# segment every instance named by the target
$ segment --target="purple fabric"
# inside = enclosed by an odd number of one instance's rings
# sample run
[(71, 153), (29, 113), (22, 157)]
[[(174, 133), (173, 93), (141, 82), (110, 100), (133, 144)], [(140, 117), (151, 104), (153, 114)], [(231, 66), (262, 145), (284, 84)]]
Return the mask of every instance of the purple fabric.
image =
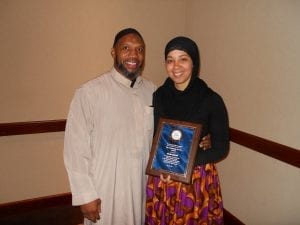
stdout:
[(217, 170), (214, 164), (207, 164), (205, 165), (196, 167), (193, 172), (192, 180), (192, 184), (189, 185), (173, 181), (168, 184), (161, 181), (159, 177), (155, 177), (149, 176), (147, 186), (146, 219), (144, 224), (149, 225), (223, 225), (223, 205), (219, 180)]

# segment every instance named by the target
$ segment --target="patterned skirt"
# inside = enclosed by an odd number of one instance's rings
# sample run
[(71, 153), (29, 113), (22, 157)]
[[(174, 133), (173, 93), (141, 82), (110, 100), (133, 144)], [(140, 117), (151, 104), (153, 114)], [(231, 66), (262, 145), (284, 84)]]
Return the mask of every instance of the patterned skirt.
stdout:
[(173, 181), (167, 184), (161, 181), (159, 177), (155, 177), (149, 176), (146, 189), (147, 193), (146, 208), (146, 215), (145, 224), (148, 225), (223, 225), (223, 206), (219, 178), (215, 164), (208, 164), (195, 167), (192, 176), (192, 184), (188, 185), (180, 182)]

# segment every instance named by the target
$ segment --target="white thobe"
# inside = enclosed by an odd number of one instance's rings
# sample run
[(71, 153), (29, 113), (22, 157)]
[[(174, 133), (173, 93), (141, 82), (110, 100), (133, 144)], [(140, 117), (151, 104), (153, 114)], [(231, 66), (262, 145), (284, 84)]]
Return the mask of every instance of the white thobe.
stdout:
[[(90, 81), (83, 85), (76, 91), (70, 107), (65, 133), (64, 160), (69, 178), (72, 195), (72, 205), (81, 205), (92, 201), (98, 198), (101, 199), (101, 219), (95, 224), (114, 225), (139, 225), (143, 224), (144, 215), (145, 185), (146, 180), (145, 169), (152, 140), (153, 130), (152, 94), (156, 88), (154, 84), (142, 77), (138, 77), (133, 87), (129, 87), (132, 82), (120, 74), (114, 68), (109, 72), (104, 74), (95, 79)], [(84, 224), (94, 224), (86, 219)]]

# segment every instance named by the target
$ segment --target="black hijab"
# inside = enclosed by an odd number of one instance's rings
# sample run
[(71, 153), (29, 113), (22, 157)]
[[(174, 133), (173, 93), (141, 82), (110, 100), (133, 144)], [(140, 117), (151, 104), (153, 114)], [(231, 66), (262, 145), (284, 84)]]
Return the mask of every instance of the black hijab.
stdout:
[(173, 81), (168, 77), (165, 82), (157, 91), (154, 95), (154, 105), (158, 111), (158, 117), (165, 117), (178, 120), (195, 121), (196, 112), (200, 105), (204, 96), (208, 89), (209, 89), (204, 81), (199, 78), (200, 62), (200, 56), (197, 44), (189, 38), (181, 36), (178, 36), (168, 42), (165, 48), (165, 58), (166, 60), (168, 53), (174, 50), (180, 50), (186, 52), (191, 58), (193, 63), (192, 76), (190, 81), (188, 85), (185, 90), (181, 91), (176, 89)]
[(194, 41), (187, 37), (182, 36), (178, 36), (168, 42), (165, 48), (165, 61), (167, 57), (167, 56), (170, 51), (176, 50), (180, 50), (186, 52), (191, 58), (193, 63), (192, 78), (198, 77), (200, 68), (200, 57), (199, 50), (197, 45)]

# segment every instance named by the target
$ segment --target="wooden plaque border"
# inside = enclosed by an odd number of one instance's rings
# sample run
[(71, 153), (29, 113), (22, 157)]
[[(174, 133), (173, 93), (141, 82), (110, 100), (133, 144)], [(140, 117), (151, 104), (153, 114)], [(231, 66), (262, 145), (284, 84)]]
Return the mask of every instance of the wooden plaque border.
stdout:
[[(191, 183), (191, 178), (195, 159), (200, 139), (200, 135), (202, 130), (202, 125), (200, 124), (183, 121), (174, 120), (162, 118), (159, 121), (158, 127), (153, 140), (149, 158), (147, 165), (146, 172), (147, 175), (158, 176), (161, 174), (166, 175), (170, 175), (172, 180), (179, 181), (185, 183)], [(166, 170), (153, 168), (153, 163), (159, 148), (160, 140), (162, 136), (162, 130), (166, 124), (169, 125), (175, 125), (175, 126), (191, 128), (194, 130), (193, 134), (192, 141), (189, 147), (190, 149), (188, 157), (188, 160), (186, 168), (186, 173), (181, 173), (171, 172)]]

